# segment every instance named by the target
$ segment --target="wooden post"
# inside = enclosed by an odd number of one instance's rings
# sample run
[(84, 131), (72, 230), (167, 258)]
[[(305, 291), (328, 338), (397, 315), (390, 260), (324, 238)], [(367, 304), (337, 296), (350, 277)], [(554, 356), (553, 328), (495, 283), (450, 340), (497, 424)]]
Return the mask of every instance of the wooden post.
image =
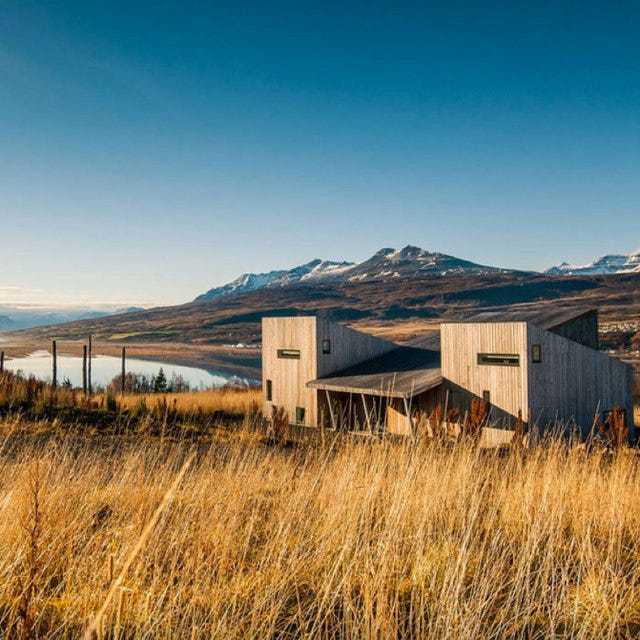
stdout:
[(364, 393), (362, 393), (361, 396), (362, 401), (366, 420), (367, 426), (371, 434), (373, 433), (373, 428), (371, 418), (369, 411), (367, 407), (366, 398)]
[(87, 393), (87, 345), (83, 345), (83, 350), (82, 373), (82, 381), (83, 393), (86, 397)]
[(411, 404), (409, 400), (405, 397), (403, 397), (404, 407), (407, 418), (407, 424), (410, 436), (413, 440), (415, 435), (414, 432), (413, 425), (411, 417)]
[(336, 430), (337, 430), (337, 426), (334, 413), (332, 404), (330, 394), (328, 390), (325, 390), (328, 406), (329, 404), (330, 418), (331, 416), (332, 427)]
[(88, 341), (88, 372), (87, 377), (88, 393), (90, 397), (92, 394), (92, 361), (91, 363), (92, 357), (92, 337), (90, 333)]
[(4, 371), (4, 363), (5, 353), (6, 352), (2, 351), (0, 353), (0, 373), (3, 373)]
[(52, 342), (52, 385), (54, 389), (57, 387), (57, 347), (56, 342), (54, 339)]
[(121, 379), (121, 395), (124, 396), (125, 392), (125, 376), (126, 370), (125, 366), (126, 352), (126, 348), (122, 346), (122, 356)]

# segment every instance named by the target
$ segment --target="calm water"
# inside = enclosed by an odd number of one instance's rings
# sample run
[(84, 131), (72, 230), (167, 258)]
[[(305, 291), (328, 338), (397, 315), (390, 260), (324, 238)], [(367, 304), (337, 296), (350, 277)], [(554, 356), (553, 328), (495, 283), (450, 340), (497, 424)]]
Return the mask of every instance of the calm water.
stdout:
[[(168, 380), (174, 375), (180, 375), (194, 389), (221, 386), (228, 383), (241, 384), (252, 384), (256, 382), (249, 379), (217, 372), (211, 372), (198, 368), (132, 358), (126, 358), (126, 371), (149, 376), (156, 376), (161, 366)], [(52, 381), (52, 355), (43, 349), (24, 357), (5, 360), (5, 369), (15, 372), (19, 370), (25, 375), (32, 375), (41, 380)], [(117, 375), (121, 373), (121, 359), (110, 356), (97, 355), (92, 357), (92, 385), (97, 386), (105, 386)], [(74, 387), (82, 387), (82, 357), (57, 355), (57, 376), (59, 385), (67, 377)]]

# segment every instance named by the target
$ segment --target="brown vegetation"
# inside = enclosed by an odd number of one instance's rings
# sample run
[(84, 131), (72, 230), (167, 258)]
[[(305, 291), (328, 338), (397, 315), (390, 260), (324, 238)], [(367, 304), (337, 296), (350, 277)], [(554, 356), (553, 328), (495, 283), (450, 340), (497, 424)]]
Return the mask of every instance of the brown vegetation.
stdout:
[(109, 433), (142, 432), (150, 434), (159, 432), (166, 433), (172, 430), (181, 434), (206, 435), (208, 429), (223, 421), (237, 421), (248, 417), (252, 419), (258, 415), (262, 392), (256, 387), (224, 387), (200, 391), (177, 393), (160, 393), (120, 395), (110, 394), (95, 394), (90, 397), (84, 395), (81, 390), (61, 387), (54, 389), (51, 385), (31, 377), (27, 378), (5, 371), (0, 376), (0, 415), (9, 418), (14, 427), (31, 432), (35, 431), (56, 432), (61, 428)]
[(604, 449), (588, 450), (554, 441), (516, 455), (483, 451), (470, 440), (452, 447), (385, 441), (336, 439), (324, 446), (310, 443), (287, 449), (266, 445), (255, 431), (240, 428), (232, 442), (201, 445), (187, 470), (191, 445), (152, 439), (4, 439), (0, 444), (0, 627), (8, 637), (78, 638), (93, 624), (100, 637), (191, 638), (591, 638), (636, 637), (640, 632), (640, 512), (640, 468), (635, 455), (610, 456)]

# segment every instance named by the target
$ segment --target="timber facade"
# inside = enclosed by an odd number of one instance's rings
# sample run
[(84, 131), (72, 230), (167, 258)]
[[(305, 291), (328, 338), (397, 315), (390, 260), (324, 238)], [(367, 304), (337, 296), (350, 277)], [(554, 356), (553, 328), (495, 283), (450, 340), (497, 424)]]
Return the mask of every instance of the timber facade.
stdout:
[(599, 351), (597, 310), (483, 313), (463, 322), (444, 322), (438, 330), (403, 345), (379, 339), (315, 316), (267, 317), (262, 320), (263, 394), (265, 416), (270, 417), (275, 408), (283, 408), (294, 425), (410, 435), (437, 409), (463, 416), (471, 410), (474, 399), (483, 399), (490, 408), (483, 436), (495, 443), (511, 440), (516, 423), (542, 430), (549, 425), (561, 425), (568, 430), (578, 428), (585, 437), (592, 430), (596, 415), (604, 421), (614, 405), (623, 409), (631, 437), (633, 433), (632, 367)]

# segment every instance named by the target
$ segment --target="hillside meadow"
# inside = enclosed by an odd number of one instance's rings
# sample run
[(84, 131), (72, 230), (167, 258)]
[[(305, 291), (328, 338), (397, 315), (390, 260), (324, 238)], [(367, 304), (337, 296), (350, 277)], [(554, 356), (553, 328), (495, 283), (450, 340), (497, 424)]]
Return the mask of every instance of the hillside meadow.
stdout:
[[(13, 638), (627, 638), (640, 637), (640, 467), (634, 449), (613, 452), (602, 447), (549, 439), (533, 449), (482, 450), (471, 440), (449, 445), (427, 441), (356, 439), (342, 435), (272, 437), (258, 415), (251, 412), (252, 394), (225, 390), (207, 396), (207, 407), (245, 407), (245, 417), (221, 422), (204, 438), (174, 429), (159, 437), (134, 431), (96, 435), (96, 430), (24, 430), (24, 416), (5, 416), (0, 427), (0, 637)], [(199, 399), (186, 395), (179, 399), (187, 413)]]
[(260, 389), (224, 389), (190, 393), (84, 397), (78, 390), (60, 389), (6, 373), (0, 376), (0, 638), (336, 638), (640, 638), (640, 511), (640, 463), (634, 447), (611, 451), (604, 446), (547, 438), (533, 448), (481, 449), (472, 437), (455, 442), (355, 437), (339, 433), (269, 428), (259, 413)]

